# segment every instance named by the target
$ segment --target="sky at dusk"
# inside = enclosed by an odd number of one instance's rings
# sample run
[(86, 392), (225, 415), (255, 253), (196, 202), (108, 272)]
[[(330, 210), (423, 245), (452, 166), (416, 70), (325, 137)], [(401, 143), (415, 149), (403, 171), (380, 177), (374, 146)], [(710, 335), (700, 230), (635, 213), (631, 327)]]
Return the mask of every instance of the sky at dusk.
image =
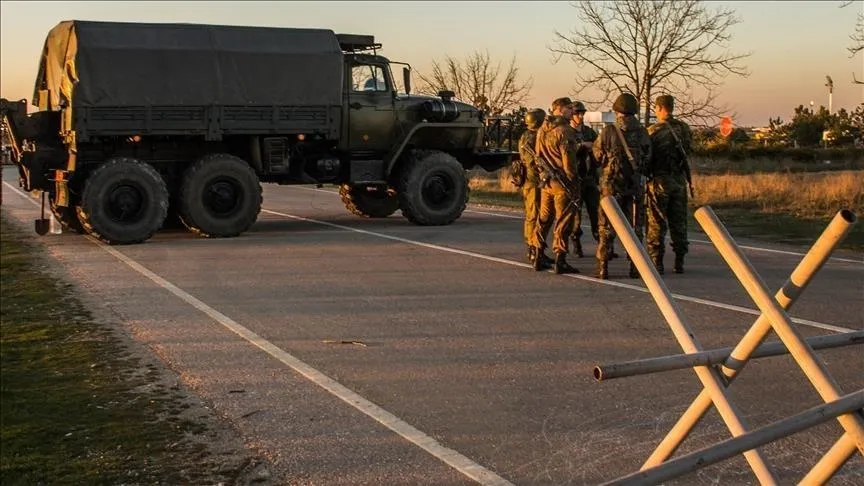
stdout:
[[(514, 54), (521, 73), (534, 79), (528, 107), (547, 107), (553, 98), (572, 94), (576, 66), (565, 59), (555, 64), (549, 48), (554, 44), (554, 30), (568, 34), (579, 22), (574, 8), (567, 2), (390, 2), (211, 2), (207, 1), (143, 2), (22, 2), (3, 0), (0, 4), (0, 96), (9, 99), (31, 98), (40, 53), (48, 30), (62, 20), (92, 20), (209, 23), (214, 24), (328, 28), (337, 32), (371, 34), (385, 46), (380, 53), (395, 61), (409, 62), (416, 71), (429, 72), (432, 59), (441, 59), (445, 55), (461, 58), (475, 51), (488, 51), (493, 61), (507, 62)], [(864, 52), (852, 58), (847, 50), (858, 12), (864, 12), (864, 0), (842, 9), (840, 0), (760, 2), (707, 2), (710, 9), (721, 6), (733, 9), (742, 22), (734, 27), (730, 51), (753, 53), (744, 62), (751, 74), (745, 78), (728, 77), (722, 86), (720, 100), (737, 113), (737, 126), (767, 125), (768, 118), (778, 116), (788, 121), (795, 106), (815, 102), (816, 106), (829, 104), (825, 76), (830, 75), (834, 81), (834, 109), (853, 109), (864, 100), (864, 85), (852, 85), (853, 71), (859, 80), (864, 79)]]

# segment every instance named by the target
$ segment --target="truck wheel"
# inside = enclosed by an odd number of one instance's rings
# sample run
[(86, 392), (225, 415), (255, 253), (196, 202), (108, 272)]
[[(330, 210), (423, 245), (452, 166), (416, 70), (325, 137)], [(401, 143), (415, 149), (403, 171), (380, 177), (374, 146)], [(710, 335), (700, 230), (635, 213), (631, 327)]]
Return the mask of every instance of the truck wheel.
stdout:
[(227, 154), (211, 154), (200, 159), (184, 173), (180, 196), (180, 215), (183, 222), (190, 230), (204, 237), (234, 237), (246, 231), (257, 219), (262, 203), (262, 190), (258, 177), (252, 168), (240, 158)]
[(52, 213), (57, 220), (61, 223), (63, 229), (81, 234), (87, 234), (77, 217), (77, 207), (60, 207), (55, 204), (53, 199), (50, 204)]
[(88, 233), (109, 244), (127, 244), (140, 243), (150, 238), (162, 225), (167, 213), (169, 195), (165, 182), (158, 172), (149, 164), (130, 158), (114, 158), (103, 164), (91, 173), (86, 181), (81, 199), (81, 205), (77, 207), (78, 218), (82, 226)]
[(461, 164), (451, 155), (437, 151), (423, 151), (418, 153), (402, 172), (400, 178), (398, 198), (403, 215), (411, 222), (420, 225), (447, 225), (459, 218), (467, 205), (469, 189), (465, 172)]
[(384, 218), (389, 216), (399, 209), (399, 201), (394, 191), (381, 189), (373, 191), (366, 190), (365, 187), (361, 187), (345, 184), (340, 186), (339, 194), (347, 209), (352, 213), (358, 216), (372, 218)]

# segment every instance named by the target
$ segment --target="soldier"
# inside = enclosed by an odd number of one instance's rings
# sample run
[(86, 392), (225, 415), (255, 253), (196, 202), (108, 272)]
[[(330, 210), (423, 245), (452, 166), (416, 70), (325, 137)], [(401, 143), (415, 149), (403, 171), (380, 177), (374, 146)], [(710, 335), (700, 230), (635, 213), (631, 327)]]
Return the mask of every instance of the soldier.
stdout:
[(674, 98), (668, 94), (656, 98), (654, 110), (658, 121), (647, 129), (653, 144), (653, 154), (648, 173), (649, 177), (646, 189), (646, 201), (648, 217), (646, 248), (655, 266), (660, 274), (664, 273), (663, 259), (665, 251), (665, 235), (668, 228), (675, 257), (674, 273), (683, 273), (684, 257), (688, 251), (687, 226), (687, 216), (688, 198), (687, 189), (690, 171), (687, 155), (691, 148), (692, 136), (689, 126), (684, 122), (673, 117)]
[[(541, 163), (541, 193), (537, 239), (538, 244), (537, 255), (541, 255), (545, 249), (547, 236), (554, 219), (555, 222), (553, 248), (555, 253), (554, 270), (556, 274), (580, 272), (565, 261), (568, 250), (568, 240), (571, 233), (578, 201), (573, 201), (569, 193), (580, 185), (575, 163), (576, 159), (575, 149), (568, 134), (569, 121), (572, 115), (572, 101), (567, 97), (554, 100), (552, 107), (553, 115), (547, 118), (538, 132), (535, 152), (553, 167), (563, 180), (559, 182), (549, 170), (544, 170)], [(542, 270), (541, 259), (537, 258), (534, 266), (535, 270)], [(572, 194), (578, 198), (578, 192)]]
[[(532, 266), (538, 254), (536, 249), (541, 246), (537, 240), (537, 231), (540, 196), (541, 190), (539, 186), (539, 174), (534, 151), (536, 147), (537, 132), (546, 117), (546, 112), (541, 109), (535, 109), (525, 114), (525, 122), (528, 128), (522, 135), (519, 141), (520, 160), (524, 171), (524, 182), (522, 182), (521, 190), (525, 214), (524, 227), (524, 239), (528, 249), (528, 259)], [(540, 251), (541, 267), (550, 267), (553, 261), (544, 253)]]
[(598, 135), (591, 127), (584, 124), (585, 107), (583, 103), (576, 101), (574, 105), (573, 115), (570, 121), (571, 132), (577, 145), (578, 159), (578, 173), (581, 179), (581, 185), (580, 189), (581, 201), (580, 207), (576, 211), (572, 239), (574, 247), (574, 253), (580, 258), (584, 256), (581, 243), (582, 229), (582, 206), (584, 205), (589, 218), (591, 229), (595, 242), (599, 240), (598, 225), (598, 208), (599, 202), (598, 177), (596, 163), (592, 153), (592, 146)]
[[(638, 238), (642, 240), (642, 211), (643, 177), (645, 166), (651, 155), (651, 140), (646, 130), (635, 116), (639, 108), (637, 99), (629, 93), (623, 93), (617, 97), (612, 107), (616, 114), (616, 121), (604, 127), (593, 146), (593, 153), (600, 166), (600, 197), (613, 196), (626, 215)], [(605, 212), (599, 211), (599, 239), (596, 256), (597, 262), (596, 278), (608, 279), (608, 263), (615, 234)], [(634, 264), (630, 262), (630, 277), (636, 279), (639, 275)]]

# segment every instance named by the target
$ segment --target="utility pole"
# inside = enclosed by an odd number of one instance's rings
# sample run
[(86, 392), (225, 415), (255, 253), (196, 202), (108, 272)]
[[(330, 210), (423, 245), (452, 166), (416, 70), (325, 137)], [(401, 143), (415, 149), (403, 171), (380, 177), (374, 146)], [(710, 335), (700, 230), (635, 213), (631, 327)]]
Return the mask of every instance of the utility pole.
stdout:
[(828, 89), (828, 107), (829, 115), (833, 115), (833, 82), (830, 76), (826, 75), (827, 82), (825, 85)]

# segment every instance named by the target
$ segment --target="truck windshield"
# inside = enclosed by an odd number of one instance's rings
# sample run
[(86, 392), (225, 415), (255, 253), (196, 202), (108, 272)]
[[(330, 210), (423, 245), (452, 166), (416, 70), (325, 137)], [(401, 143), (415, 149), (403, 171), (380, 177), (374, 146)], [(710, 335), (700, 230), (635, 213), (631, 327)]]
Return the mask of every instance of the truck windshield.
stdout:
[(385, 74), (381, 66), (364, 64), (360, 64), (352, 66), (352, 90), (363, 92), (381, 92), (388, 91)]

